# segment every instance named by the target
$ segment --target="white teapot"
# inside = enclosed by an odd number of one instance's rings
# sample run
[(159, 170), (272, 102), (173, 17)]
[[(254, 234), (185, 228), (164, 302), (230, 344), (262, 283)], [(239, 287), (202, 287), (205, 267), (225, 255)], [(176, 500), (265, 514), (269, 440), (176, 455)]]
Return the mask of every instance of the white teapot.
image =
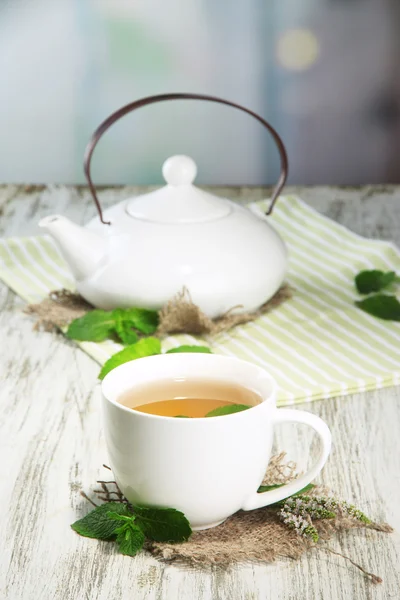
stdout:
[(57, 215), (45, 217), (39, 223), (56, 241), (75, 278), (77, 291), (95, 307), (106, 309), (136, 307), (159, 309), (181, 290), (187, 288), (194, 303), (210, 317), (215, 318), (236, 305), (239, 311), (254, 311), (273, 296), (282, 284), (287, 269), (287, 253), (283, 241), (266, 219), (235, 203), (203, 191), (193, 185), (197, 170), (195, 162), (187, 156), (173, 156), (165, 161), (162, 170), (167, 185), (153, 192), (127, 199), (102, 212), (90, 174), (90, 163), (94, 148), (102, 135), (115, 121), (134, 109), (156, 102), (179, 99), (195, 99), (221, 103), (246, 112), (263, 124), (271, 133), (279, 149), (281, 161), (281, 175), (272, 197), (269, 214), (287, 178), (287, 159), (285, 149), (279, 136), (267, 122), (251, 111), (231, 102), (212, 97), (189, 94), (166, 94), (138, 100), (120, 109), (103, 122), (92, 136), (85, 153), (85, 172), (100, 218), (94, 218), (84, 227), (78, 226), (65, 217)]

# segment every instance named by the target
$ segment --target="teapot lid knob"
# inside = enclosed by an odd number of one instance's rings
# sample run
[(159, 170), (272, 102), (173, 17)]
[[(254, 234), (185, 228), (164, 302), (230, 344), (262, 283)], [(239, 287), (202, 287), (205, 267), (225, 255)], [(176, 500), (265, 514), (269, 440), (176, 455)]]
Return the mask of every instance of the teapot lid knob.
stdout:
[(184, 155), (176, 155), (169, 158), (163, 163), (162, 172), (165, 180), (169, 185), (176, 186), (188, 185), (192, 184), (197, 174), (197, 166), (193, 159)]

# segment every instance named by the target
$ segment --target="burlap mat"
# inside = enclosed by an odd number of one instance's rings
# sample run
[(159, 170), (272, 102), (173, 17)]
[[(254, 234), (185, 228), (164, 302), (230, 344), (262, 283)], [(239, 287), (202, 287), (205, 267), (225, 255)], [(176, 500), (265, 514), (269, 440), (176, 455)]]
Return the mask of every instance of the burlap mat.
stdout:
[(67, 326), (70, 322), (82, 316), (91, 310), (93, 310), (93, 306), (88, 303), (79, 295), (64, 289), (65, 290), (54, 291), (50, 293), (48, 298), (46, 298), (37, 304), (30, 304), (24, 310), (25, 313), (33, 315), (38, 318), (33, 329), (43, 329), (46, 331), (50, 331)]
[[(286, 283), (273, 297), (256, 311), (249, 313), (237, 313), (238, 307), (232, 307), (227, 313), (216, 319), (212, 320), (206, 315), (192, 302), (188, 290), (184, 289), (166, 304), (159, 313), (160, 320), (158, 329), (156, 333), (159, 337), (174, 333), (186, 333), (195, 335), (206, 334), (214, 334), (229, 330), (233, 327), (253, 320), (275, 308), (291, 297), (291, 289)], [(48, 331), (67, 326), (71, 321), (84, 315), (94, 308), (79, 295), (66, 290), (50, 292), (49, 297), (39, 303), (29, 305), (24, 311), (38, 317), (35, 328), (42, 328)]]
[[(312, 521), (320, 536), (319, 542), (315, 543), (301, 536), (279, 520), (277, 507), (269, 507), (252, 511), (240, 511), (215, 528), (193, 533), (187, 542), (174, 544), (151, 542), (146, 543), (146, 549), (157, 558), (165, 561), (192, 568), (228, 567), (237, 563), (261, 562), (268, 563), (284, 557), (298, 560), (302, 554), (311, 548), (316, 546), (324, 550), (340, 555), (360, 570), (374, 583), (381, 583), (380, 577), (369, 572), (350, 558), (334, 551), (321, 542), (328, 540), (337, 532), (357, 528), (367, 528), (387, 533), (392, 531), (390, 525), (373, 523), (365, 524), (338, 512), (337, 518)], [(292, 481), (296, 476), (296, 465), (291, 462), (285, 462), (285, 452), (272, 457), (263, 484), (270, 485)], [(120, 491), (114, 482), (100, 481), (101, 489), (94, 490), (102, 501), (125, 501)], [(330, 494), (326, 488), (316, 487), (310, 494), (316, 496)]]
[(189, 292), (185, 289), (165, 305), (159, 313), (160, 321), (157, 332), (160, 336), (172, 333), (190, 333), (194, 335), (209, 334), (216, 334), (228, 330), (237, 325), (243, 324), (252, 321), (280, 305), (286, 300), (291, 297), (291, 289), (286, 283), (271, 299), (260, 307), (257, 311), (240, 313), (234, 311), (241, 307), (232, 307), (227, 313), (216, 319), (212, 320), (208, 317), (192, 302)]

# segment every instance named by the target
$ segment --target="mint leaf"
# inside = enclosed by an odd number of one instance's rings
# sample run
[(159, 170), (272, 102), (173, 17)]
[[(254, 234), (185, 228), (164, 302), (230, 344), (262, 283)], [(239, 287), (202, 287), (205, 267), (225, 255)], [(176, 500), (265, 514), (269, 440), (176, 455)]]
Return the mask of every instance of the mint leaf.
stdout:
[(129, 512), (129, 516), (122, 514), (120, 514), (114, 511), (108, 511), (107, 513), (107, 517), (112, 520), (116, 521), (120, 521), (126, 523), (133, 523), (133, 522), (135, 518), (133, 514)]
[(118, 318), (129, 323), (134, 328), (145, 334), (149, 335), (155, 332), (159, 323), (159, 317), (157, 311), (140, 308), (131, 308), (129, 309), (117, 309), (112, 312), (113, 316), (117, 315)]
[(240, 404), (230, 404), (228, 405), (222, 406), (212, 410), (205, 415), (205, 417), (214, 417), (223, 416), (243, 411), (251, 408), (251, 406)]
[(123, 555), (135, 556), (137, 553), (143, 546), (145, 539), (143, 531), (134, 523), (135, 517), (132, 513), (128, 516), (119, 514), (110, 510), (107, 514), (110, 520), (120, 522), (120, 524), (115, 530), (117, 544), (120, 551)]
[(116, 541), (120, 552), (125, 555), (131, 556), (135, 556), (142, 548), (145, 540), (145, 536), (141, 529), (132, 521), (121, 526), (116, 530), (117, 536)]
[(135, 344), (138, 340), (138, 336), (132, 327), (132, 322), (124, 319), (123, 311), (119, 309), (113, 310), (114, 324), (115, 330), (122, 343), (128, 345)]
[(80, 341), (84, 341), (101, 342), (108, 338), (112, 335), (114, 328), (114, 319), (111, 313), (103, 310), (94, 310), (89, 312), (85, 315), (71, 322), (66, 333), (68, 338)]
[(140, 506), (133, 506), (135, 518), (135, 522), (140, 528), (146, 537), (152, 540), (160, 542), (179, 542), (186, 541), (190, 536), (192, 532), (189, 522), (183, 513), (173, 508), (151, 508)]
[(381, 319), (395, 321), (400, 321), (400, 303), (394, 295), (377, 294), (360, 301), (356, 301), (355, 304), (362, 310), (372, 315)]
[(195, 352), (202, 353), (212, 353), (211, 349), (205, 346), (195, 345), (181, 345), (181, 346), (173, 348), (167, 351), (166, 354), (173, 353), (197, 353)]
[(274, 484), (272, 485), (260, 485), (257, 491), (259, 493), (261, 493), (269, 491), (280, 488), (281, 487), (286, 484)]
[(139, 308), (132, 308), (128, 309), (116, 309), (112, 311), (94, 310), (89, 312), (84, 316), (74, 320), (69, 326), (66, 335), (71, 339), (82, 341), (87, 341), (100, 342), (111, 337), (116, 332), (118, 336), (124, 344), (132, 344), (136, 342), (138, 338), (136, 330), (148, 335), (154, 333), (158, 326), (159, 319), (157, 311), (150, 310)]
[(355, 278), (355, 284), (359, 293), (363, 294), (367, 294), (373, 292), (379, 291), (389, 285), (396, 280), (396, 273), (392, 271), (388, 272), (384, 272), (379, 270), (366, 270), (359, 273)]
[(152, 337), (148, 337), (140, 340), (134, 344), (127, 347), (121, 351), (115, 354), (109, 359), (106, 362), (103, 366), (98, 377), (102, 379), (112, 370), (118, 366), (132, 360), (147, 356), (156, 355), (161, 353), (161, 344), (159, 339)]
[(126, 504), (122, 503), (108, 502), (99, 506), (90, 512), (84, 517), (71, 525), (72, 529), (82, 536), (104, 540), (114, 539), (116, 535), (116, 529), (120, 526), (117, 522), (109, 517), (108, 513), (112, 512), (124, 516), (132, 516)]
[[(258, 488), (257, 492), (260, 493), (268, 491), (282, 487), (282, 486), (286, 484), (277, 484), (273, 485), (262, 485)], [(294, 497), (308, 492), (312, 490), (316, 486), (313, 484), (309, 484), (303, 488), (295, 494), (292, 496)]]
[(130, 556), (135, 556), (142, 548), (146, 537), (154, 541), (167, 542), (179, 542), (186, 541), (190, 536), (192, 532), (190, 525), (183, 513), (171, 508), (151, 508), (140, 506), (133, 506), (134, 514), (130, 511), (127, 505), (123, 503), (107, 502), (91, 511), (88, 515), (71, 525), (72, 529), (83, 536), (105, 540), (115, 540), (121, 553)]
[(304, 494), (310, 491), (316, 487), (314, 484), (311, 483), (307, 485), (295, 494), (294, 494), (295, 496), (299, 495)]

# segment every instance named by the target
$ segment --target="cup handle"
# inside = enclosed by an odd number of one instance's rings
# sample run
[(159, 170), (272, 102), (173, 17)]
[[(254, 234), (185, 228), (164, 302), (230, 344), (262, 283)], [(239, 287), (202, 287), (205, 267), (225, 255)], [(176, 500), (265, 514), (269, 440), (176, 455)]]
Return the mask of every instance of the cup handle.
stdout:
[(322, 447), (318, 458), (314, 464), (307, 472), (296, 479), (276, 489), (260, 493), (254, 493), (243, 504), (242, 509), (247, 511), (270, 505), (282, 500), (298, 492), (312, 481), (313, 481), (322, 469), (328, 457), (331, 447), (331, 433), (325, 422), (317, 416), (311, 413), (304, 411), (288, 409), (277, 410), (273, 421), (274, 425), (279, 423), (294, 422), (308, 425), (314, 429), (319, 436), (322, 443)]

